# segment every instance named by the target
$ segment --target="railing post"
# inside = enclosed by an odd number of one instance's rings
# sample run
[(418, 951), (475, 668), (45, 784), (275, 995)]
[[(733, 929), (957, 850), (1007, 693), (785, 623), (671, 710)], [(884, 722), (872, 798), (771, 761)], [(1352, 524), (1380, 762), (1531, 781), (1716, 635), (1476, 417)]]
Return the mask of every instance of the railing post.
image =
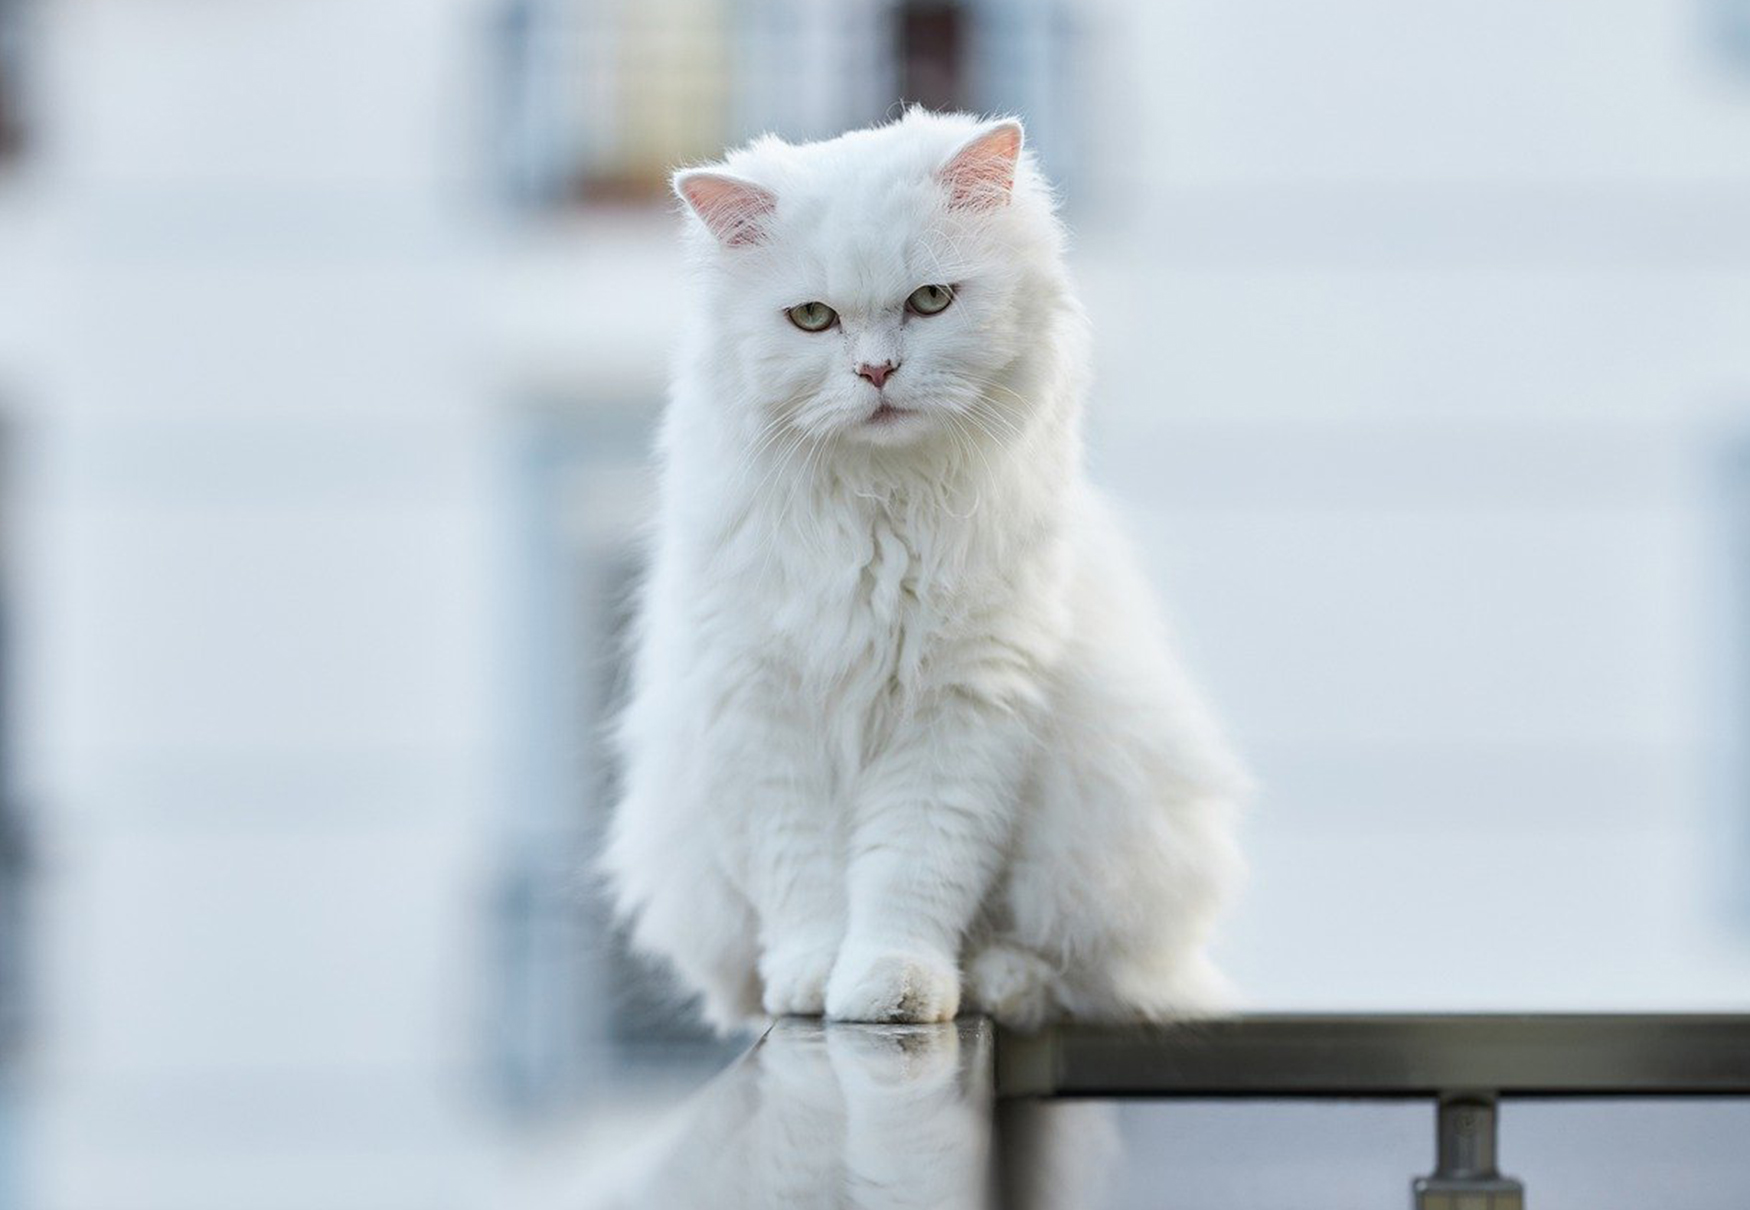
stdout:
[(1437, 1104), (1437, 1156), (1435, 1173), (1413, 1182), (1414, 1210), (1524, 1210), (1524, 1189), (1520, 1181), (1500, 1175), (1497, 1164), (1498, 1099), (1494, 1093), (1443, 1093)]

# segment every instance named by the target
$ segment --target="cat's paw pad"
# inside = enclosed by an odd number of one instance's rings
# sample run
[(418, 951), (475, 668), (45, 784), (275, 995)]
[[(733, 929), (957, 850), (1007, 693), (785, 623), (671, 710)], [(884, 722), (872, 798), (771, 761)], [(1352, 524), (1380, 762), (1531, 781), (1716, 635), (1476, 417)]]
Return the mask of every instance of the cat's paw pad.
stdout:
[(1056, 973), (1050, 964), (1036, 954), (1012, 946), (999, 944), (983, 949), (968, 965), (967, 980), (972, 1001), (1004, 1025), (1024, 1031), (1036, 1030), (1053, 1009), (1051, 985)]
[(925, 952), (874, 951), (848, 951), (841, 955), (827, 987), (826, 1014), (833, 1019), (849, 1021), (923, 1023), (951, 1020), (959, 1009), (960, 977), (951, 961)]
[(770, 1016), (820, 1016), (825, 1008), (827, 985), (836, 954), (836, 947), (817, 946), (775, 951), (763, 957), (760, 964), (764, 988), (761, 1005)]

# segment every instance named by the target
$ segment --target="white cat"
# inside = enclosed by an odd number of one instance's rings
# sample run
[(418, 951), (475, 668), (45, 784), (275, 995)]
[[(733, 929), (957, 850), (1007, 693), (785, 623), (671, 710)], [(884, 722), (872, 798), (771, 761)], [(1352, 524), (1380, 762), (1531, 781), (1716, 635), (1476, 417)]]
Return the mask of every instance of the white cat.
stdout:
[(626, 783), (605, 865), (636, 946), (668, 959), (723, 1029), (766, 1015), (813, 1014), (862, 1021), (939, 1021), (967, 1004), (1023, 1028), (1057, 1016), (1124, 1021), (1213, 1006), (1221, 982), (1204, 955), (1205, 935), (1238, 867), (1229, 814), (1246, 780), (1170, 651), (1146, 587), (1105, 506), (1083, 480), (1079, 428), (1087, 373), (1086, 324), (1064, 269), (1064, 232), (1017, 123), (911, 111), (895, 123), (804, 146), (764, 137), (712, 167), (679, 172), (693, 285), (676, 379), (661, 435), (662, 508), (641, 610), (630, 702), (618, 729)]

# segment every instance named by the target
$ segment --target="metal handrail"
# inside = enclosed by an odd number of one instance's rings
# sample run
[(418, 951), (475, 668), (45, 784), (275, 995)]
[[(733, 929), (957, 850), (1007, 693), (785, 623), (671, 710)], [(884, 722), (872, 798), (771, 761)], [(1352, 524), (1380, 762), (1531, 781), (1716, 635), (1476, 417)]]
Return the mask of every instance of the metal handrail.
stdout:
[(1436, 1163), (1433, 1173), (1411, 1182), (1417, 1210), (1524, 1210), (1524, 1186), (1496, 1167), (1499, 1098), (1750, 1096), (1750, 1014), (1588, 1014), (1400, 1015), (1260, 1014), (1200, 1019), (1153, 1027), (1052, 1026), (1035, 1033), (998, 1032), (995, 1087), (999, 1098), (1099, 1097), (1300, 1099), (1305, 1098), (1433, 1098), (1436, 1106)]
[(1458, 1015), (1249, 1014), (1148, 1027), (1058, 1025), (1030, 1034), (999, 1030), (997, 1042), (998, 1097), (1317, 1098), (1415, 1098), (1478, 1090), (1508, 1096), (1559, 1097), (1750, 1095), (1750, 1014), (1492, 1014)]

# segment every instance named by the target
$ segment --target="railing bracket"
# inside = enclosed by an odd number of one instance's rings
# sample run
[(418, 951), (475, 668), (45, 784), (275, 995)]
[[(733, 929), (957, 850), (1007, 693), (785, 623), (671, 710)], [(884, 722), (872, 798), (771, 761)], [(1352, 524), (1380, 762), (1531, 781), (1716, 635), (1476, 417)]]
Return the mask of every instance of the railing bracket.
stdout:
[(1467, 1092), (1442, 1094), (1437, 1104), (1437, 1157), (1435, 1173), (1413, 1182), (1414, 1210), (1524, 1210), (1524, 1188), (1520, 1181), (1500, 1174), (1497, 1165), (1498, 1099), (1494, 1093)]

